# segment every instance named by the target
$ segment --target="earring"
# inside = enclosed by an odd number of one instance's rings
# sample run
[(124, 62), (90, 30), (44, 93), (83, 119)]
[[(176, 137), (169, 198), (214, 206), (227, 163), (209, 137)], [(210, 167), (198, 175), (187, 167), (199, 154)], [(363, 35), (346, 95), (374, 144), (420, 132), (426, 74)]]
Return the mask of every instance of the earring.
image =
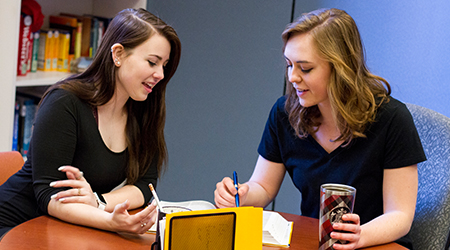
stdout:
[(120, 66), (121, 62), (120, 64), (120, 60), (119, 62), (117, 58), (113, 60), (115, 61), (113, 62), (117, 65), (115, 66)]

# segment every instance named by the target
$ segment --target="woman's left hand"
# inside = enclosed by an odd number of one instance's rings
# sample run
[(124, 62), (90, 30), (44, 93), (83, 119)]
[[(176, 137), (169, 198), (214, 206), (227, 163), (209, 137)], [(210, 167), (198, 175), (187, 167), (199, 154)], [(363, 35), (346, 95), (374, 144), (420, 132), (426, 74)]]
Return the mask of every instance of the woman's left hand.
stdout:
[(334, 239), (347, 241), (346, 245), (337, 243), (333, 244), (333, 249), (355, 249), (359, 247), (359, 242), (361, 234), (360, 217), (356, 214), (346, 214), (341, 218), (347, 223), (333, 223), (333, 231), (330, 236)]
[(93, 206), (98, 208), (97, 200), (92, 190), (90, 185), (84, 177), (82, 172), (78, 168), (71, 166), (61, 166), (58, 170), (66, 173), (67, 180), (63, 180), (57, 181), (50, 183), (50, 187), (72, 187), (72, 189), (61, 191), (51, 197), (51, 198), (63, 203), (81, 203)]

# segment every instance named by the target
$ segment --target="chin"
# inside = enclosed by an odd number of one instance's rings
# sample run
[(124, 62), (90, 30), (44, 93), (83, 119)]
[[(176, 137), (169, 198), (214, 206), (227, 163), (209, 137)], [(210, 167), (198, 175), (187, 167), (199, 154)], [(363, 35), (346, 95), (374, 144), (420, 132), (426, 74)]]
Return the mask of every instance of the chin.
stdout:
[(140, 101), (138, 102), (143, 101), (147, 100), (148, 96), (149, 95), (144, 95), (146, 96), (132, 97), (130, 98), (133, 99), (135, 101)]

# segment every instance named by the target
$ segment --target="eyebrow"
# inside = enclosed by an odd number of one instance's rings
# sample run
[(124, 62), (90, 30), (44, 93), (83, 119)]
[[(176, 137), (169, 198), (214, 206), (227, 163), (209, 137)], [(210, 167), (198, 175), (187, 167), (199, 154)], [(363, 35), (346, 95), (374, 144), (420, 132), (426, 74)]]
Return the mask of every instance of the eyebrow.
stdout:
[(159, 58), (157, 59), (162, 60), (162, 57), (159, 56), (155, 54), (149, 54), (149, 56), (153, 56)]
[[(298, 60), (300, 61), (295, 61), (295, 63), (311, 63), (311, 62), (304, 60)], [(291, 59), (289, 59), (285, 56), (284, 55), (285, 60), (291, 61), (289, 60)]]
[[(163, 60), (162, 57), (159, 56), (155, 54), (151, 54), (148, 56), (155, 56), (158, 60), (162, 61)], [(170, 57), (169, 59), (168, 59), (163, 63), (166, 63), (170, 61)]]

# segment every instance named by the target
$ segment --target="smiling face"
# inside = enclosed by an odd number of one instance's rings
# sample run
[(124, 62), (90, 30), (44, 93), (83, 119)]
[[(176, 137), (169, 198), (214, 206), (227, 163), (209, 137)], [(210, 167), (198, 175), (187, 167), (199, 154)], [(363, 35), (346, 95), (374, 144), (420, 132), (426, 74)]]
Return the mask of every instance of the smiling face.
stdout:
[(170, 54), (171, 48), (170, 44), (166, 38), (158, 34), (154, 34), (146, 41), (140, 45), (128, 52), (128, 55), (119, 59), (121, 63), (116, 78), (116, 92), (128, 99), (129, 97), (136, 101), (144, 101), (158, 82), (164, 78), (164, 68), (168, 62)]
[(317, 105), (329, 104), (327, 89), (331, 73), (331, 67), (329, 63), (320, 57), (313, 40), (312, 36), (307, 33), (297, 34), (290, 37), (285, 46), (284, 55), (287, 65), (287, 76), (296, 91), (300, 104), (304, 107), (309, 107)]

